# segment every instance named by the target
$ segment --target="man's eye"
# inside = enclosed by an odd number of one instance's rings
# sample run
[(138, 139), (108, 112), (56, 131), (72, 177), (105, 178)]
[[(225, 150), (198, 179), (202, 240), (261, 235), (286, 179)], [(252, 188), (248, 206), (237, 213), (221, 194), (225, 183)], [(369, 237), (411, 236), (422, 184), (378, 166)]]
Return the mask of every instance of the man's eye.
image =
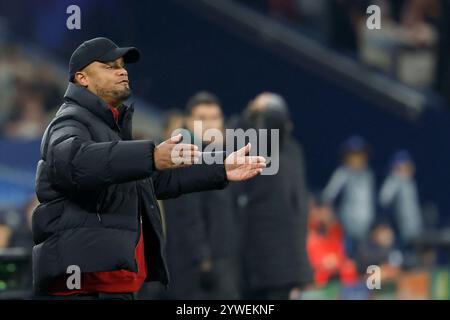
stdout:
[(112, 69), (114, 67), (107, 65), (106, 68), (108, 69)]

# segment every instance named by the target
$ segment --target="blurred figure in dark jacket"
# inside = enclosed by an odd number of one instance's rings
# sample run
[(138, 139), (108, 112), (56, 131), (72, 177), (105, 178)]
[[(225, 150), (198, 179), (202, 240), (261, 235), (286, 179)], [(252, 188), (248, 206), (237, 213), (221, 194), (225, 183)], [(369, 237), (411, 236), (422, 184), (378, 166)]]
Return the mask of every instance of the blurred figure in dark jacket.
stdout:
[(38, 206), (39, 202), (36, 196), (33, 196), (26, 204), (24, 211), (22, 216), (21, 214), (21, 220), (18, 224), (13, 230), (10, 240), (9, 247), (20, 247), (30, 251), (30, 254), (33, 246), (32, 229), (32, 214), (34, 209)]
[(373, 226), (368, 237), (359, 244), (355, 258), (357, 262), (360, 273), (363, 274), (367, 273), (367, 268), (372, 265), (375, 265), (381, 268), (381, 281), (393, 280), (398, 277), (402, 267), (403, 259), (402, 253), (395, 247), (395, 233), (389, 224), (381, 223)]
[(401, 248), (405, 248), (416, 238), (420, 236), (423, 230), (423, 221), (416, 181), (414, 176), (415, 174), (415, 165), (412, 157), (408, 151), (404, 150), (399, 150), (393, 156), (391, 162), (391, 171), (384, 181), (379, 194), (379, 200), (381, 208), (385, 211), (392, 212), (394, 224), (398, 232), (399, 236), (399, 244)]
[[(173, 280), (173, 284), (169, 290), (169, 298), (176, 299), (238, 299), (236, 264), (235, 225), (233, 203), (229, 190), (222, 192), (208, 192), (201, 194), (184, 195), (176, 199), (164, 201), (166, 219), (168, 264)], [(224, 132), (224, 120), (219, 99), (209, 92), (200, 92), (193, 96), (187, 103), (185, 119), (185, 127), (194, 135), (202, 135), (207, 129), (216, 129)], [(223, 140), (205, 141), (200, 140), (204, 146), (216, 143), (216, 150), (223, 150)], [(194, 121), (201, 121), (202, 127), (202, 132), (194, 132)], [(170, 131), (166, 129), (166, 134), (171, 135)]]
[[(279, 172), (274, 175), (262, 175), (250, 183), (240, 183), (233, 186), (239, 209), (238, 215), (240, 230), (240, 241), (241, 287), (243, 297), (247, 299), (281, 299), (298, 298), (302, 286), (312, 282), (312, 274), (306, 251), (306, 237), (308, 198), (303, 155), (299, 143), (291, 136), (292, 126), (287, 105), (282, 97), (273, 93), (261, 93), (247, 107), (240, 122), (237, 126), (244, 129), (252, 128), (259, 129), (278, 129), (280, 138), (279, 145)], [(268, 148), (268, 157), (276, 157)], [(267, 142), (270, 147), (273, 142)]]

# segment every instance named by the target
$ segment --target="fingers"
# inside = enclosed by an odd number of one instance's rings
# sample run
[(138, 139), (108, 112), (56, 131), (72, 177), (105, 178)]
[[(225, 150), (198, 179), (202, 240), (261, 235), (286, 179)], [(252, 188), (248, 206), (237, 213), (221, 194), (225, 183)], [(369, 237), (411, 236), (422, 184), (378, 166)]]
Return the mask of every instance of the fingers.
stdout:
[(257, 170), (266, 168), (266, 164), (264, 163), (248, 163), (250, 164), (246, 164), (244, 168), (247, 170)]
[(249, 164), (250, 163), (262, 163), (266, 164), (266, 159), (264, 157), (260, 156), (248, 156), (250, 157), (246, 157), (246, 158)]
[(183, 150), (183, 152), (194, 151), (198, 151), (198, 147), (196, 145), (192, 144), (178, 144), (173, 148), (179, 150)]
[(237, 151), (236, 152), (237, 155), (240, 156), (244, 156), (248, 154), (250, 152), (251, 148), (251, 143), (248, 143), (248, 144)]
[(171, 160), (175, 165), (179, 165), (183, 164), (188, 165), (196, 163), (198, 163), (200, 158), (201, 154), (198, 150), (198, 148), (196, 145), (184, 144), (178, 144), (172, 149), (171, 154)]
[(198, 151), (188, 151), (177, 157), (180, 158), (182, 161), (182, 163), (198, 163), (200, 159), (201, 153)]
[(267, 163), (265, 158), (261, 156), (246, 156), (245, 158), (244, 156), (244, 161), (241, 161), (241, 164), (263, 164), (265, 168), (267, 164)]
[(187, 166), (199, 162), (201, 154), (198, 150), (197, 146), (192, 144), (178, 143), (180, 141), (183, 135), (179, 134), (163, 142), (156, 147), (154, 153), (155, 161), (155, 165), (158, 170), (161, 170), (175, 168), (182, 166)]
[(182, 157), (187, 154), (191, 154), (197, 152), (199, 153), (198, 148), (196, 145), (188, 144), (176, 144), (171, 151), (171, 156), (176, 157)]
[(252, 178), (260, 174), (261, 174), (263, 169), (256, 169), (248, 171), (247, 175), (243, 178), (243, 180), (247, 180)]

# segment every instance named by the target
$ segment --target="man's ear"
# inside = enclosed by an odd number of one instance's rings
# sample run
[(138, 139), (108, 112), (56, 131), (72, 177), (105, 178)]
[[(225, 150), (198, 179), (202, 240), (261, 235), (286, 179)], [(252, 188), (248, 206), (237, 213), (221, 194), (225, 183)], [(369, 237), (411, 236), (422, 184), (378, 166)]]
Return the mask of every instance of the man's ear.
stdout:
[(84, 87), (88, 87), (89, 81), (87, 76), (85, 72), (79, 71), (81, 72), (76, 72), (74, 78), (75, 78), (75, 82)]

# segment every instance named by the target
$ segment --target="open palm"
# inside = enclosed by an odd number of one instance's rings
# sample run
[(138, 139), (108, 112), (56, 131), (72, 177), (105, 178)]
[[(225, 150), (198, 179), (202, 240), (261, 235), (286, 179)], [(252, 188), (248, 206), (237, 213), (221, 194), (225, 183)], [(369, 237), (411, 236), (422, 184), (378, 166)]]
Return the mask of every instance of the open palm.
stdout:
[(261, 173), (266, 166), (266, 161), (264, 157), (258, 156), (247, 156), (251, 149), (251, 144), (249, 143), (244, 147), (234, 152), (228, 156), (225, 160), (225, 168), (228, 181), (241, 181), (249, 179)]

